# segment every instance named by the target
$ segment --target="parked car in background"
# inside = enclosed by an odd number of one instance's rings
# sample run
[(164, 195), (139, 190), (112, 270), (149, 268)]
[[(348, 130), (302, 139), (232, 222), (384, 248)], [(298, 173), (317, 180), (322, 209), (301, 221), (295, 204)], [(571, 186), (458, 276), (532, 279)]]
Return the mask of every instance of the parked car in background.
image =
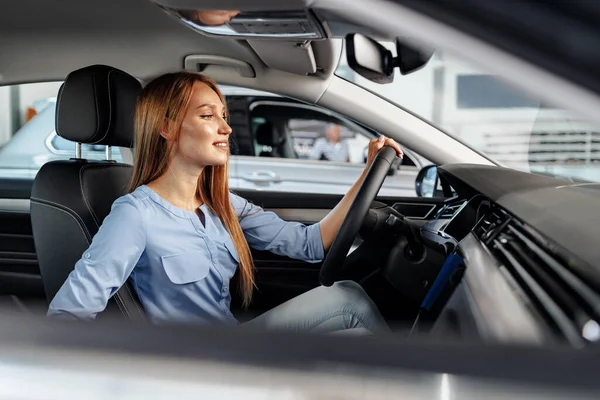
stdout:
[[(230, 164), (230, 189), (244, 189), (310, 193), (343, 194), (359, 176), (364, 168), (366, 150), (369, 139), (376, 137), (377, 133), (344, 117), (319, 107), (265, 92), (223, 85), (222, 90), (227, 99), (232, 129), (232, 156)], [(19, 130), (10, 141), (0, 148), (0, 178), (23, 177), (33, 179), (41, 166), (50, 161), (75, 157), (76, 144), (57, 135), (54, 129), (55, 122), (56, 98), (39, 100), (36, 115)], [(382, 188), (382, 195), (401, 196), (415, 196), (415, 180), (419, 170), (430, 162), (405, 148), (405, 158), (399, 162), (388, 177)], [(341, 139), (346, 141), (350, 150), (350, 162), (341, 162), (308, 159), (315, 140), (324, 136), (326, 128), (332, 123), (341, 125)], [(106, 146), (83, 144), (81, 153), (84, 158), (98, 160), (106, 158)], [(123, 158), (118, 148), (113, 150), (112, 159), (122, 163)]]

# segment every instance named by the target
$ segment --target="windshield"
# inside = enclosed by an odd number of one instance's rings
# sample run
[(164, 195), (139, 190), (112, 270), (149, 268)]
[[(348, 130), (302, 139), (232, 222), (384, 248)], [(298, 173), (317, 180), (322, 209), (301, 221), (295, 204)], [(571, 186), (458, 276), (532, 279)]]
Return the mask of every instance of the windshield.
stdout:
[[(510, 86), (497, 77), (448, 55), (437, 52), (423, 69), (405, 76), (396, 71), (394, 82), (382, 85), (370, 81), (357, 74), (348, 67), (345, 55), (342, 59), (335, 74), (365, 88), (417, 115), (491, 158), (501, 165), (534, 173), (549, 175), (569, 180), (600, 181), (600, 129), (572, 113), (544, 104), (539, 100), (526, 95)], [(395, 56), (395, 44), (382, 42)]]

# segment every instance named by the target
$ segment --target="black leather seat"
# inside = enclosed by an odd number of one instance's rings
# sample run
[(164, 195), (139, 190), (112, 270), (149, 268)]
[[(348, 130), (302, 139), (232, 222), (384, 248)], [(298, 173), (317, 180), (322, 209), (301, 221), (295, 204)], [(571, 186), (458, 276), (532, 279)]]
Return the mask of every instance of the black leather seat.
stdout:
[(269, 152), (264, 150), (258, 155), (261, 157), (271, 157), (294, 158), (298, 158), (293, 147), (293, 143), (288, 139), (285, 131), (282, 131), (270, 121), (267, 121), (258, 126), (256, 133), (256, 140), (258, 145), (271, 147)]
[(257, 128), (256, 133), (256, 140), (258, 145), (271, 147), (270, 151), (263, 150), (259, 155), (261, 157), (283, 157), (280, 153), (280, 146), (284, 139), (273, 123), (268, 121), (263, 123)]
[[(49, 162), (42, 166), (34, 181), (31, 197), (31, 219), (36, 252), (47, 300), (51, 301), (91, 242), (115, 200), (126, 193), (132, 172), (132, 166), (111, 161), (85, 161), (84, 154), (79, 158)], [(142, 85), (131, 75), (112, 67), (101, 65), (94, 65), (71, 72), (59, 90), (56, 113), (56, 132), (61, 137), (79, 143), (127, 147), (132, 147), (133, 137), (133, 123), (136, 101)], [(110, 300), (106, 310), (119, 310), (122, 315), (131, 320), (145, 320), (144, 310), (128, 281)]]

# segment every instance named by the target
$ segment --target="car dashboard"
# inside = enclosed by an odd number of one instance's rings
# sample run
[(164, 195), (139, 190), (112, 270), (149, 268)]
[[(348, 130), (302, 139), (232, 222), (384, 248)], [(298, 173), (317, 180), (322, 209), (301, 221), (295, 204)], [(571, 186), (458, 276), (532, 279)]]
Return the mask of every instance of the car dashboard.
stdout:
[[(434, 321), (427, 333), (433, 336), (469, 338), (476, 340), (537, 344), (553, 342), (564, 343), (578, 348), (600, 341), (600, 276), (598, 267), (593, 263), (596, 250), (594, 246), (599, 230), (593, 211), (600, 204), (599, 185), (582, 186), (504, 168), (458, 164), (439, 167), (441, 179), (447, 179), (459, 196), (449, 200), (436, 216), (422, 226), (421, 235), (425, 241), (437, 246), (451, 256), (459, 256), (462, 261), (459, 278), (447, 279), (448, 294), (438, 298)], [(587, 245), (588, 253), (574, 252), (573, 241), (579, 246)], [(572, 237), (574, 227), (578, 229), (579, 237)], [(525, 186), (522, 182), (523, 178), (530, 181)], [(578, 203), (573, 203), (574, 192)], [(546, 204), (540, 198), (546, 199)]]

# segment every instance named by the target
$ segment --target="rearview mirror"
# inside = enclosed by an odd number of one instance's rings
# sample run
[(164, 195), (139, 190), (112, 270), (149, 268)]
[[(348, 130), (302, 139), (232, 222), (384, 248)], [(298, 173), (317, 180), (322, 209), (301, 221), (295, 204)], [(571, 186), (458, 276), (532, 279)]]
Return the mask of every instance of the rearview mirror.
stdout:
[(439, 183), (439, 178), (436, 165), (430, 165), (421, 169), (417, 175), (415, 183), (415, 187), (416, 193), (418, 197), (425, 197), (429, 198), (443, 196), (443, 191), (438, 189)]
[(406, 75), (414, 72), (424, 67), (433, 55), (433, 51), (426, 51), (418, 50), (413, 47), (406, 44), (397, 39), (396, 44), (397, 57), (394, 57), (391, 52), (378, 42), (364, 35), (355, 33), (346, 35), (345, 42), (346, 52), (348, 65), (356, 72), (365, 78), (377, 83), (384, 84), (393, 82), (394, 78), (394, 70), (396, 67), (400, 69), (401, 74)]
[(397, 39), (396, 43), (397, 59), (397, 65), (403, 76), (417, 71), (424, 67), (429, 62), (432, 57), (434, 52), (433, 50), (417, 49), (404, 43)]
[(392, 63), (393, 57), (390, 51), (379, 43), (369, 37), (359, 34), (350, 34), (346, 36), (345, 43), (348, 65), (356, 72), (360, 75), (374, 82), (382, 84), (392, 83), (394, 74)]

